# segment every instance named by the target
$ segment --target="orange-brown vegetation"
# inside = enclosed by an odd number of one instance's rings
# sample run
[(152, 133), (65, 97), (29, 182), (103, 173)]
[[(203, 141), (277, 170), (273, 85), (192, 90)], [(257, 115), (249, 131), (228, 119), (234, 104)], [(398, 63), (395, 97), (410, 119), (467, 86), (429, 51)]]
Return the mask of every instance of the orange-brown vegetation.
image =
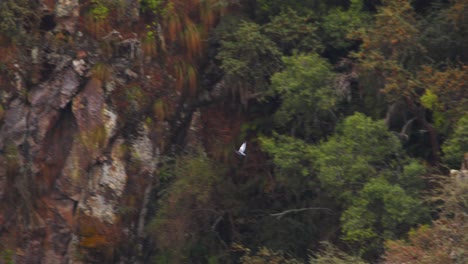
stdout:
[(93, 17), (91, 14), (87, 14), (83, 16), (83, 17), (85, 28), (90, 35), (96, 37), (96, 38), (104, 36), (107, 33), (111, 30), (111, 26), (110, 25), (105, 19), (97, 18)]
[(108, 224), (89, 216), (81, 215), (77, 221), (77, 230), (79, 237), (79, 246), (92, 252), (98, 253), (109, 261), (110, 261), (118, 244), (120, 243), (122, 238), (121, 227), (118, 223), (116, 224)]
[(152, 57), (156, 57), (158, 53), (158, 46), (156, 36), (154, 36), (154, 33), (151, 33), (147, 32), (144, 36), (142, 40), (142, 47), (143, 53), (147, 56)]
[(19, 51), (18, 47), (14, 44), (10, 43), (8, 39), (0, 34), (0, 88), (1, 88), (7, 91), (11, 91), (13, 87), (14, 76), (13, 76), (12, 72), (14, 69), (14, 63), (17, 58)]
[[(112, 73), (112, 69), (108, 64), (100, 62), (98, 62), (92, 67), (90, 71), (91, 75), (94, 78), (89, 82), (93, 82), (97, 83), (94, 85), (99, 86), (108, 81)], [(98, 85), (97, 81), (98, 82), (100, 83)]]
[(200, 155), (195, 154), (182, 157), (176, 158), (173, 174), (175, 181), (163, 202), (157, 216), (153, 221), (151, 225), (151, 229), (157, 242), (157, 248), (163, 253), (168, 254), (172, 263), (185, 263), (189, 260), (187, 250), (192, 246), (197, 244), (214, 248), (219, 245), (209, 245), (204, 237), (212, 235), (211, 226), (210, 222), (217, 217), (219, 213), (216, 209), (216, 200), (214, 191), (220, 179), (221, 172), (212, 161)]
[(183, 43), (186, 50), (186, 56), (189, 58), (194, 58), (198, 57), (201, 53), (202, 49), (202, 42), (200, 33), (198, 27), (191, 20), (187, 19), (184, 29), (181, 33), (181, 38)]
[(169, 64), (172, 64), (170, 71), (173, 76), (175, 80), (174, 84), (175, 88), (180, 94), (193, 96), (196, 94), (198, 85), (198, 74), (195, 65), (190, 62), (179, 56), (174, 58), (170, 59)]
[(91, 0), (81, 6), (81, 12), (80, 17), (81, 23), (84, 27), (87, 33), (96, 38), (101, 37), (108, 33), (111, 29), (110, 21), (107, 6), (99, 1), (95, 1)]
[(43, 0), (42, 3), (50, 10), (54, 10), (56, 2), (55, 0)]
[(443, 183), (439, 193), (432, 197), (432, 199), (442, 201), (442, 207), (440, 219), (433, 221), (431, 225), (424, 225), (410, 231), (407, 240), (388, 241), (386, 244), (386, 252), (384, 256), (384, 263), (388, 264), (411, 263), (417, 264), (434, 263), (445, 263), (449, 264), (466, 263), (467, 259), (466, 249), (468, 248), (468, 225), (466, 211), (468, 207), (467, 199), (468, 193), (468, 183), (464, 177), (458, 178), (454, 177), (450, 179), (442, 178)]
[(167, 108), (162, 99), (157, 99), (154, 104), (154, 115), (157, 121), (162, 121), (164, 120), (166, 116)]
[(468, 20), (468, 1), (464, 0), (452, 0), (451, 2), (453, 3), (449, 10), (448, 18), (452, 21), (454, 25), (457, 29), (461, 29), (460, 26), (465, 25), (466, 25), (466, 21)]
[(209, 29), (213, 27), (222, 9), (215, 0), (205, 1), (195, 0), (191, 1), (169, 0), (164, 10), (162, 26), (166, 37), (171, 43), (174, 48), (172, 51), (174, 55), (179, 54), (179, 58), (175, 59), (169, 58), (167, 65), (173, 67), (172, 71), (176, 79), (175, 88), (179, 91), (186, 91), (188, 95), (192, 96), (196, 94), (198, 78), (198, 71), (194, 60), (201, 57), (204, 49), (204, 40), (207, 36)]
[(208, 153), (217, 160), (226, 160), (231, 157), (233, 152), (238, 146), (238, 137), (241, 133), (241, 126), (245, 121), (245, 117), (238, 111), (233, 113), (226, 109), (220, 105), (209, 107), (202, 110), (201, 118), (202, 126), (202, 133), (204, 141), (204, 145)]
[(437, 95), (440, 101), (444, 106), (444, 110), (455, 107), (464, 105), (468, 97), (468, 65), (462, 65), (459, 67), (449, 67), (444, 71), (440, 71), (428, 66), (423, 66), (421, 71), (418, 74), (423, 87), (430, 90)]

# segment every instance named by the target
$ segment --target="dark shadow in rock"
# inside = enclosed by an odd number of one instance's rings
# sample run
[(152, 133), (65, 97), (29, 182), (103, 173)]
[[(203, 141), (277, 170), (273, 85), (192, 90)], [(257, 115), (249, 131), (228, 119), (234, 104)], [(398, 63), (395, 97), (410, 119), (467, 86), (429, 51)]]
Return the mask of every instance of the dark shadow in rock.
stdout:
[(40, 172), (38, 175), (37, 184), (38, 182), (39, 193), (45, 193), (51, 190), (54, 185), (56, 180), (60, 175), (73, 144), (74, 139), (77, 131), (77, 125), (71, 109), (71, 104), (68, 104), (61, 112), (57, 121), (52, 124), (45, 137), (40, 155), (38, 159), (40, 168)]
[(41, 19), (40, 26), (40, 30), (43, 31), (49, 31), (53, 30), (56, 27), (55, 16), (50, 14), (48, 15), (44, 15)]

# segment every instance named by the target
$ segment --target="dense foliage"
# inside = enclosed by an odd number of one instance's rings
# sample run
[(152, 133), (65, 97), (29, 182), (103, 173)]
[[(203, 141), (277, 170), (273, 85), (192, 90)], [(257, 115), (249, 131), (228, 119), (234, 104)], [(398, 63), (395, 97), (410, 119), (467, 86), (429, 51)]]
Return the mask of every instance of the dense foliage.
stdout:
[[(420, 256), (427, 236), (436, 236), (456, 219), (433, 221), (439, 212), (434, 204), (452, 203), (446, 197), (433, 204), (427, 195), (434, 187), (428, 176), (435, 172), (446, 172), (447, 167), (457, 169), (467, 149), (466, 105), (467, 75), (466, 37), (468, 1), (381, 1), (243, 1), (221, 19), (211, 38), (217, 51), (215, 59), (219, 79), (225, 82), (229, 97), (244, 106), (230, 109), (241, 113), (246, 119), (241, 136), (248, 138), (247, 157), (238, 157), (233, 153), (221, 158), (211, 150), (206, 161), (224, 163), (223, 181), (216, 181), (217, 197), (206, 207), (203, 202), (193, 206), (213, 211), (220, 218), (201, 221), (190, 231), (195, 232), (204, 225), (211, 224), (213, 229), (222, 221), (231, 231), (229, 241), (220, 238), (224, 233), (215, 230), (218, 242), (199, 252), (211, 263), (238, 261), (243, 263), (361, 263), (378, 261), (384, 255), (384, 243), (388, 249), (384, 259), (389, 263), (398, 263), (406, 258), (399, 250)], [(185, 189), (186, 196), (197, 190), (198, 184), (186, 189), (176, 180), (168, 190), (173, 196)], [(193, 251), (207, 240), (200, 237), (192, 242), (189, 260), (194, 260)], [(229, 146), (243, 140), (233, 136)], [(177, 180), (192, 176), (188, 173), (178, 175)], [(466, 259), (458, 250), (455, 260)], [(204, 186), (204, 190), (213, 190), (212, 182)], [(452, 258), (438, 263), (458, 263)], [(200, 216), (193, 216), (192, 221), (200, 221)]]
[[(144, 120), (158, 138), (170, 124), (181, 130), (186, 129), (197, 138), (188, 144), (175, 136), (165, 142), (159, 138), (163, 152), (158, 169), (158, 180), (149, 209), (151, 221), (147, 228), (146, 257), (156, 263), (374, 263), (466, 263), (467, 177), (463, 171), (449, 179), (432, 180), (434, 175), (446, 175), (450, 169), (460, 169), (460, 163), (468, 154), (468, 0), (434, 0), (422, 1), (400, 0), (239, 0), (140, 0), (137, 10), (144, 19), (132, 26), (140, 31), (142, 60), (158, 66), (144, 70), (158, 77), (145, 82), (145, 86), (132, 85), (118, 89), (109, 97), (122, 118)], [(38, 1), (0, 1), (0, 52), (0, 70), (0, 85), (13, 81), (15, 60), (11, 55), (19, 45), (28, 43), (29, 33), (38, 20), (34, 13)], [(83, 11), (82, 30), (100, 41), (113, 26), (125, 28), (125, 1), (89, 0)], [(95, 80), (104, 83), (112, 70), (106, 66), (111, 59), (113, 42), (102, 41), (102, 52), (90, 73)], [(199, 122), (207, 127), (198, 129), (181, 123), (197, 114), (201, 115)], [(247, 144), (246, 156), (237, 155), (234, 150), (245, 140)], [(58, 31), (54, 37), (57, 45), (72, 40)], [(10, 167), (19, 170), (15, 164), (15, 150), (11, 152)], [(3, 118), (4, 102), (0, 102), (0, 123)], [(25, 68), (26, 74), (33, 75), (34, 69)], [(20, 91), (27, 101), (28, 92)], [(122, 127), (132, 127), (128, 120)]]

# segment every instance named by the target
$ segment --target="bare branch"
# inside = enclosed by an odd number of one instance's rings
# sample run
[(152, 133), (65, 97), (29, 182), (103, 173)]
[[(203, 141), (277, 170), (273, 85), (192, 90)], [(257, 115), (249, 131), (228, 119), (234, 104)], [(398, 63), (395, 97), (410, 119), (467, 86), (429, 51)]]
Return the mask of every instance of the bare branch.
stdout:
[(401, 132), (399, 133), (399, 137), (402, 139), (408, 140), (409, 138), (408, 134), (408, 130), (412, 124), (416, 119), (416, 117), (414, 117), (406, 122), (404, 126), (402, 128)]
[(388, 107), (385, 120), (385, 123), (387, 127), (390, 127), (390, 122), (393, 114), (396, 108), (397, 104), (398, 103), (394, 103)]
[(224, 217), (222, 215), (218, 217), (213, 224), (211, 228), (212, 228), (213, 232), (215, 230), (218, 224), (221, 220), (223, 220)]
[(308, 208), (304, 208), (292, 209), (288, 210), (278, 213), (270, 214), (270, 216), (274, 216), (280, 219), (287, 214), (292, 213), (296, 213), (309, 210), (324, 210), (328, 211), (333, 212), (332, 210), (328, 208), (314, 207), (306, 207)]

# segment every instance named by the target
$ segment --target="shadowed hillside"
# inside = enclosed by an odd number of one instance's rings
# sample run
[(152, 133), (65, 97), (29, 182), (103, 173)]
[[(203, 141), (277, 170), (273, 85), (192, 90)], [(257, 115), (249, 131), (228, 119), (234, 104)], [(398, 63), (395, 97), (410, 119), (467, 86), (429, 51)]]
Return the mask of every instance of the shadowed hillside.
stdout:
[[(0, 5), (0, 263), (401, 263), (466, 263), (466, 185), (468, 174), (468, 0), (426, 1), (394, 0), (292, 0), (1, 0)], [(246, 141), (245, 156), (236, 151)]]

